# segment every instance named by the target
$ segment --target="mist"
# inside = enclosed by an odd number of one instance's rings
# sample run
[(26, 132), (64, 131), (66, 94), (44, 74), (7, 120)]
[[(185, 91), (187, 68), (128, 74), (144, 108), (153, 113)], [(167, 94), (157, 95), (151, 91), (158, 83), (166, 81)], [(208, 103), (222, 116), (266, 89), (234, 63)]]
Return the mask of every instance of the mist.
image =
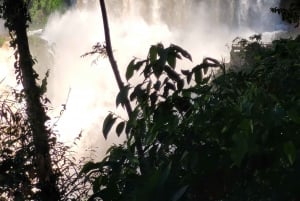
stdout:
[[(193, 57), (193, 62), (181, 63), (185, 67), (192, 67), (200, 63), (204, 57), (212, 57), (229, 62), (229, 54), (231, 42), (236, 36), (247, 37), (255, 33), (272, 32), (278, 30), (280, 26), (279, 19), (276, 15), (270, 13), (269, 8), (279, 4), (279, 0), (243, 0), (239, 1), (229, 0), (197, 0), (189, 1), (183, 0), (177, 1), (171, 0), (165, 1), (151, 0), (138, 1), (128, 0), (124, 1), (110, 0), (107, 6), (113, 50), (123, 78), (128, 64), (133, 57), (145, 58), (151, 45), (161, 42), (166, 46), (172, 43), (180, 46), (189, 51)], [(56, 128), (60, 134), (60, 140), (66, 143), (71, 143), (76, 136), (82, 131), (83, 136), (77, 148), (81, 154), (87, 153), (83, 150), (96, 149), (100, 154), (96, 156), (101, 158), (110, 144), (123, 141), (111, 132), (106, 142), (102, 135), (102, 122), (109, 111), (115, 112), (126, 120), (126, 114), (122, 108), (116, 108), (115, 100), (118, 90), (108, 59), (94, 56), (80, 57), (85, 53), (91, 50), (92, 46), (98, 42), (104, 42), (104, 36), (100, 8), (97, 1), (83, 1), (63, 14), (55, 13), (51, 15), (41, 36), (47, 42), (49, 54), (52, 54), (53, 61), (47, 66), (50, 70), (50, 74), (47, 94), (51, 101), (54, 109), (53, 117), (60, 113), (63, 104), (66, 104), (66, 109), (57, 123)]]

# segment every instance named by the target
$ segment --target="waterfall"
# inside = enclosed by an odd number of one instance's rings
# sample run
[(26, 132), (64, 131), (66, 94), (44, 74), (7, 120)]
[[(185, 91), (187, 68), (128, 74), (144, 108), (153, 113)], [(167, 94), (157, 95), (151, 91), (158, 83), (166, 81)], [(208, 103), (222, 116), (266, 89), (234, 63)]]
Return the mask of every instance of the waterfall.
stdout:
[[(201, 62), (204, 56), (208, 56), (220, 59), (224, 58), (228, 60), (229, 51), (226, 46), (237, 36), (246, 37), (254, 33), (275, 30), (279, 20), (278, 16), (270, 13), (269, 8), (279, 4), (279, 0), (152, 0), (109, 0), (107, 4), (112, 42), (114, 53), (123, 77), (127, 65), (133, 57), (146, 58), (149, 46), (162, 41), (166, 46), (172, 43), (179, 45), (188, 50), (193, 56), (193, 63), (182, 63), (183, 67), (193, 66)], [(80, 58), (81, 55), (91, 50), (92, 46), (98, 42), (104, 42), (100, 9), (97, 0), (77, 0), (77, 5), (63, 14), (55, 13), (50, 17), (41, 37), (48, 43), (49, 51), (53, 57), (53, 61), (44, 66), (50, 69), (50, 74), (48, 88), (48, 95), (58, 115), (62, 104), (67, 104), (66, 109), (58, 123), (57, 129), (61, 132), (61, 141), (70, 142), (83, 130), (83, 138), (80, 145), (80, 149), (87, 149), (92, 146), (98, 146), (102, 154), (110, 144), (119, 140), (113, 133), (109, 135), (108, 141), (104, 141), (101, 131), (103, 119), (110, 111), (115, 112), (126, 119), (126, 115), (122, 108), (115, 109), (115, 98), (118, 91), (108, 60), (100, 57), (94, 64), (95, 57)], [(37, 61), (42, 58), (36, 54)]]
[[(205, 20), (210, 22), (214, 22), (215, 26), (222, 24), (231, 28), (249, 28), (258, 31), (272, 30), (275, 22), (274, 20), (275, 16), (270, 13), (270, 7), (279, 6), (280, 0), (226, 0), (189, 0), (191, 1), (183, 0), (169, 0), (163, 1), (155, 0), (151, 1), (147, 0), (139, 1), (134, 1), (126, 0), (123, 3), (123, 12), (130, 13), (130, 11), (126, 9), (134, 7), (139, 15), (141, 17), (148, 21), (152, 22), (159, 19), (160, 20), (172, 27), (179, 26), (191, 20), (195, 20), (195, 16), (200, 21)], [(109, 5), (112, 10), (120, 4), (113, 1)]]

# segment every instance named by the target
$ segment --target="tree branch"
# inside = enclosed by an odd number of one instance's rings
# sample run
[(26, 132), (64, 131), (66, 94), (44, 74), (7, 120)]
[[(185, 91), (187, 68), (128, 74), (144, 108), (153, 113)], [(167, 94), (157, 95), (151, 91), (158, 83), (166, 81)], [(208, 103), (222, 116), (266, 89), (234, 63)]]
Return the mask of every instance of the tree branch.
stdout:
[[(118, 67), (113, 54), (110, 36), (107, 14), (106, 10), (105, 1), (103, 0), (99, 0), (102, 14), (103, 24), (105, 37), (106, 47), (107, 54), (114, 74), (116, 80), (120, 91), (124, 89), (125, 88), (124, 83), (123, 83), (119, 72)], [(135, 133), (134, 137), (135, 137), (137, 153), (138, 153), (138, 157), (140, 165), (141, 173), (143, 174), (145, 173), (144, 156), (141, 139), (139, 135)], [(126, 98), (125, 103), (125, 107), (127, 111), (129, 118), (132, 113), (132, 108), (129, 101), (127, 97)]]

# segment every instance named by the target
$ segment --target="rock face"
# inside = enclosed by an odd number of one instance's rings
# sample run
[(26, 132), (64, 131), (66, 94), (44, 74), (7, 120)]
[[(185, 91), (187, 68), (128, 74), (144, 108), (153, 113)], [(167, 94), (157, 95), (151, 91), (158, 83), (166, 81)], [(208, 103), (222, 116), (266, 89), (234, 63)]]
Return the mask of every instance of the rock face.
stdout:
[(72, 6), (76, 5), (77, 0), (65, 0), (65, 4), (68, 6)]
[(7, 29), (4, 27), (4, 20), (0, 19), (0, 36), (3, 37), (9, 36)]

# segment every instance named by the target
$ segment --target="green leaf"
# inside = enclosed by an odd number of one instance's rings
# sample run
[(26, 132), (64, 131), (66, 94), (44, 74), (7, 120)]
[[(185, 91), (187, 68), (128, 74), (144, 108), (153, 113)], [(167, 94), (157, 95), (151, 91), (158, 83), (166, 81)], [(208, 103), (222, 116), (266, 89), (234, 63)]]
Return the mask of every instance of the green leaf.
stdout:
[(154, 106), (158, 98), (157, 93), (158, 92), (153, 92), (150, 96), (151, 107), (152, 106)]
[(153, 131), (149, 133), (146, 137), (145, 143), (146, 145), (150, 145), (154, 143), (153, 142), (156, 140), (158, 133), (159, 132), (153, 132)]
[(170, 82), (167, 82), (165, 86), (166, 89), (167, 87), (168, 91), (170, 89), (174, 91), (176, 91), (176, 89), (175, 85)]
[(126, 79), (129, 80), (133, 75), (135, 66), (134, 61), (135, 63), (135, 59), (133, 59), (129, 64), (126, 71)]
[(175, 54), (171, 52), (171, 53), (168, 54), (167, 61), (170, 66), (174, 69), (176, 66), (176, 54)]
[(189, 84), (192, 78), (192, 73), (190, 73), (187, 77), (187, 83)]
[(168, 165), (163, 171), (160, 177), (159, 186), (163, 186), (167, 180), (170, 174), (172, 165), (172, 163), (171, 161)]
[(194, 72), (194, 74), (195, 80), (197, 84), (201, 84), (202, 82), (202, 73), (201, 69), (196, 69)]
[(167, 74), (169, 78), (177, 82), (180, 82), (180, 77), (178, 73), (174, 70), (168, 66), (166, 65), (165, 64), (164, 70)]
[(160, 89), (161, 83), (161, 81), (157, 80), (157, 81), (153, 86), (153, 88), (157, 91), (161, 90)]
[(203, 77), (202, 82), (203, 84), (207, 84), (209, 81), (211, 77), (212, 76), (208, 76), (204, 78)]
[(190, 60), (191, 61), (192, 61), (192, 57), (191, 56), (187, 51), (180, 47), (176, 45), (172, 44), (171, 47), (173, 49), (178, 53), (179, 53), (184, 57)]
[(92, 170), (97, 169), (99, 164), (100, 163), (95, 163), (91, 161), (90, 161), (86, 163), (83, 167), (80, 172), (80, 174), (86, 174)]
[(147, 64), (149, 65), (146, 65), (143, 71), (144, 77), (147, 78), (153, 73), (150, 73), (151, 71), (151, 69), (153, 65), (151, 64)]
[(284, 142), (283, 148), (284, 152), (286, 155), (291, 165), (293, 165), (295, 161), (296, 157), (296, 153), (297, 151), (295, 146), (293, 142), (289, 141), (285, 143)]
[(118, 94), (116, 100), (116, 104), (117, 108), (120, 103), (124, 108), (124, 106), (125, 104), (128, 99), (126, 98), (128, 98), (128, 94), (129, 88), (130, 87), (126, 86), (122, 88)]
[(107, 139), (107, 136), (113, 125), (116, 120), (116, 118), (110, 113), (105, 119), (104, 121), (102, 130), (104, 138)]
[(150, 50), (149, 51), (149, 58), (151, 63), (155, 62), (157, 59), (157, 46), (151, 46)]
[(102, 177), (100, 176), (98, 177), (94, 180), (94, 181), (92, 185), (93, 189), (94, 194), (95, 193), (99, 191), (100, 190)]
[(152, 66), (152, 67), (154, 75), (158, 78), (160, 77), (163, 71), (163, 69), (162, 64), (161, 66), (159, 62), (158, 62), (156, 63)]
[(180, 92), (183, 88), (184, 86), (184, 81), (181, 79), (179, 79), (177, 83), (177, 88)]
[(142, 87), (143, 84), (138, 84), (134, 89), (132, 93), (131, 93), (129, 97), (130, 99), (130, 101), (132, 101), (136, 99), (138, 97), (139, 97), (144, 93)]
[(292, 110), (291, 108), (288, 112), (288, 114), (292, 121), (295, 122), (295, 123), (300, 125), (300, 115), (298, 111), (297, 113), (297, 111), (294, 107)]
[(124, 129), (125, 124), (124, 120), (123, 122), (120, 122), (116, 128), (116, 132), (118, 137), (120, 136)]
[(180, 200), (182, 196), (183, 196), (186, 191), (188, 187), (188, 185), (186, 185), (182, 187), (173, 195), (172, 200), (172, 201), (176, 201)]
[(247, 136), (242, 133), (237, 133), (233, 135), (232, 138), (234, 142), (234, 146), (231, 151), (231, 158), (233, 161), (235, 165), (240, 166), (242, 161), (243, 160), (245, 155), (247, 154), (248, 150), (248, 140)]
[(188, 70), (181, 70), (182, 74), (186, 76), (188, 76), (190, 73), (190, 71)]

